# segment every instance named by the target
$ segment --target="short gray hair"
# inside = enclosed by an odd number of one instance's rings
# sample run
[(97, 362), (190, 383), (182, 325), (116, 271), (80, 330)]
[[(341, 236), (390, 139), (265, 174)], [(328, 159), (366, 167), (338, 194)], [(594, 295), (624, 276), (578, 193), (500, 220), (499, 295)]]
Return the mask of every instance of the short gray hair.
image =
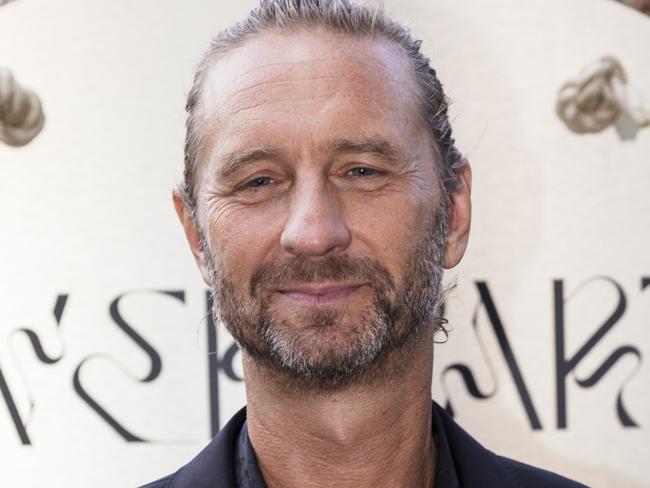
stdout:
[(450, 194), (455, 190), (458, 183), (458, 170), (464, 165), (464, 158), (456, 148), (447, 112), (449, 102), (434, 69), (430, 65), (430, 60), (420, 51), (421, 41), (413, 38), (408, 28), (389, 18), (381, 8), (348, 0), (261, 0), (260, 5), (243, 20), (220, 32), (213, 40), (197, 68), (186, 106), (187, 115), (184, 167), (184, 180), (178, 191), (190, 209), (196, 210), (195, 183), (197, 156), (203, 140), (199, 132), (199, 123), (197, 111), (205, 78), (211, 66), (222, 57), (255, 36), (268, 31), (324, 28), (335, 33), (341, 33), (356, 37), (373, 37), (387, 39), (401, 48), (411, 65), (420, 97), (421, 115), (429, 130), (434, 146), (434, 152), (438, 153), (440, 159), (438, 170), (444, 195), (443, 206), (447, 206)]

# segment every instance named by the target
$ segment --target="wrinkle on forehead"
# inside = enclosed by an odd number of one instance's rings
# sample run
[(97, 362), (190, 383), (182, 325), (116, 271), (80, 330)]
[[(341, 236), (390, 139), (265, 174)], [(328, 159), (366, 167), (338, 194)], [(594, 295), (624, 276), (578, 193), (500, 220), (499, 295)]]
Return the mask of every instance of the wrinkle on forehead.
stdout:
[[(307, 125), (318, 114), (332, 113), (341, 109), (341, 102), (347, 99), (366, 114), (359, 120), (374, 121), (377, 117), (388, 118), (417, 132), (422, 127), (416, 85), (410, 62), (400, 48), (391, 41), (381, 38), (364, 37), (359, 38), (343, 34), (334, 34), (324, 31), (266, 32), (251, 39), (216, 62), (207, 73), (198, 110), (199, 117), (197, 127), (200, 144), (197, 160), (197, 178), (214, 159), (216, 151), (230, 144), (227, 134), (247, 133), (254, 126), (264, 131), (276, 124), (285, 125), (287, 115), (293, 120), (303, 120)], [(315, 108), (314, 100), (323, 100)], [(357, 129), (363, 130), (366, 126), (360, 125)]]
[[(324, 70), (328, 65), (331, 66), (336, 62), (330, 57), (324, 57), (291, 62), (290, 61), (265, 63), (251, 67), (246, 71), (233, 77), (225, 86), (225, 92), (233, 90), (233, 85), (236, 87), (238, 83), (245, 84), (247, 79), (255, 79), (260, 71), (265, 71), (267, 76), (271, 73), (277, 72), (290, 74), (290, 73), (311, 68), (312, 70), (318, 69), (320, 64)], [(350, 56), (356, 67), (364, 67), (370, 70), (376, 70), (379, 64), (383, 69), (390, 68), (378, 59), (369, 59), (359, 56)], [(346, 46), (349, 55), (354, 53), (354, 47)], [(210, 74), (215, 76), (215, 70), (219, 70), (219, 66), (214, 66)], [(311, 77), (316, 79), (328, 77), (325, 75)], [(245, 91), (247, 88), (239, 88), (235, 91)], [(212, 82), (213, 86), (217, 80), (213, 78)], [(308, 80), (310, 77), (305, 77), (304, 80)], [(350, 43), (355, 42), (351, 38)], [(331, 78), (336, 78), (332, 75)]]
[[(415, 84), (409, 62), (401, 49), (390, 41), (382, 38), (356, 37), (345, 34), (336, 34), (321, 29), (312, 31), (266, 32), (258, 35), (226, 55), (211, 67), (205, 80), (199, 107), (202, 116), (212, 121), (231, 110), (237, 110), (237, 105), (262, 92), (264, 99), (281, 99), (302, 83), (303, 89), (310, 88), (305, 96), (317, 96), (327, 88), (327, 80), (339, 82), (342, 78), (329, 73), (334, 72), (340, 73), (342, 68), (350, 74), (343, 79), (350, 89), (362, 88), (370, 98), (378, 98), (391, 86), (410, 94), (413, 101), (417, 100)], [(310, 82), (310, 87), (305, 86), (305, 82)], [(417, 110), (415, 102), (413, 108)]]

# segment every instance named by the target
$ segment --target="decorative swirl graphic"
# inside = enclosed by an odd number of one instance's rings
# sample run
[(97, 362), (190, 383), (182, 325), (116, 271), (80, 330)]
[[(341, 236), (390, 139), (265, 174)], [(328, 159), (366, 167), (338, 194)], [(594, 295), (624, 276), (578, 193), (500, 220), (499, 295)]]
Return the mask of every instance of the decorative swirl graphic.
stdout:
[(482, 337), (478, 330), (478, 315), (480, 308), (480, 303), (475, 307), (471, 322), (483, 360), (484, 359), (486, 367), (493, 384), (491, 388), (486, 391), (482, 391), (470, 367), (465, 364), (459, 363), (453, 363), (444, 368), (440, 377), (441, 381), (441, 386), (447, 399), (445, 409), (452, 417), (456, 414), (451, 402), (451, 393), (447, 385), (447, 379), (452, 372), (458, 373), (468, 393), (474, 398), (480, 400), (485, 400), (494, 396), (498, 390), (498, 378), (488, 354)]
[(11, 337), (18, 333), (23, 333), (27, 336), (38, 359), (42, 362), (49, 365), (54, 364), (63, 358), (65, 351), (65, 343), (63, 339), (63, 335), (60, 333), (61, 321), (62, 317), (68, 298), (68, 294), (64, 294), (57, 297), (53, 311), (55, 321), (62, 345), (62, 352), (56, 357), (48, 356), (43, 347), (39, 337), (33, 330), (25, 328), (20, 328), (13, 331)]
[(635, 367), (627, 376), (617, 394), (616, 401), (616, 411), (622, 425), (628, 427), (638, 427), (638, 425), (628, 413), (623, 403), (623, 391), (628, 383), (641, 367), (642, 359), (640, 351), (635, 347), (627, 345), (620, 347), (614, 351), (596, 371), (590, 376), (583, 380), (576, 378), (576, 383), (582, 387), (589, 387), (593, 386), (617, 363), (619, 359), (626, 355), (631, 354), (636, 357), (637, 361)]
[(0, 68), (0, 140), (11, 146), (23, 146), (29, 143), (42, 129), (45, 119), (40, 100), (35, 93), (20, 86), (6, 68)]
[(626, 114), (638, 128), (650, 125), (650, 113), (644, 110), (639, 101), (634, 99), (626, 86), (627, 78), (621, 63), (615, 58), (611, 56), (606, 56), (586, 67), (576, 80), (569, 81), (560, 88), (556, 108), (557, 114), (571, 130), (577, 133), (587, 133), (600, 132), (616, 121), (622, 114)]
[[(487, 356), (485, 356), (490, 373), (494, 382), (494, 388), (489, 392), (483, 393), (479, 388), (472, 372), (468, 366), (460, 363), (455, 363), (446, 367), (442, 374), (442, 386), (448, 400), (445, 406), (445, 410), (452, 416), (454, 416), (455, 412), (450, 400), (449, 401), (450, 395), (444, 380), (448, 375), (449, 372), (454, 371), (460, 374), (469, 394), (473, 397), (481, 400), (488, 399), (495, 395), (497, 388), (497, 379), (487, 358)], [(479, 341), (481, 349), (483, 350), (483, 345), (482, 341)]]

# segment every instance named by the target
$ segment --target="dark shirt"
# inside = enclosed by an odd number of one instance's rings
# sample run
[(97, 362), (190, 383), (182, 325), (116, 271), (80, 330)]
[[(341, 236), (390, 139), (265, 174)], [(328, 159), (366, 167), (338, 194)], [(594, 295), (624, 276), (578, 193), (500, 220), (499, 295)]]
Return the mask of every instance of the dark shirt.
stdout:
[[(556, 474), (497, 455), (486, 449), (470, 436), (438, 405), (433, 402), (433, 433), (437, 448), (437, 466), (434, 483), (436, 488), (452, 487), (457, 488), (580, 488), (584, 486)], [(146, 488), (256, 488), (265, 486), (256, 461), (253, 448), (248, 438), (247, 430), (243, 427), (246, 421), (246, 411), (244, 407), (221, 430), (218, 434), (194, 459), (174, 473), (149, 484)]]
[[(237, 488), (267, 488), (257, 462), (256, 455), (248, 435), (247, 422), (244, 422), (238, 436), (237, 444), (235, 448), (235, 478)], [(449, 444), (440, 418), (434, 407), (432, 417), (432, 433), (437, 453), (436, 471), (434, 481), (434, 488), (459, 488), (460, 486)]]

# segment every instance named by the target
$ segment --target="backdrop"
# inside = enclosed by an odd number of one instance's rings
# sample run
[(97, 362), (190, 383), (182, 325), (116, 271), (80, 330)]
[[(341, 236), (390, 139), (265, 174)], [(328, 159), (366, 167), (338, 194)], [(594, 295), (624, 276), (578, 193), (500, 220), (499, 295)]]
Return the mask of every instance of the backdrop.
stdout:
[[(244, 403), (239, 352), (223, 329), (206, 319), (207, 295), (171, 206), (171, 189), (181, 178), (185, 102), (194, 67), (213, 34), (248, 12), (255, 2), (144, 0), (19, 0), (0, 6), (0, 64), (41, 98), (46, 119), (42, 133), (22, 149), (0, 145), (0, 486), (133, 487), (173, 471), (199, 451), (223, 423)], [(446, 344), (436, 345), (433, 398), (453, 411), (458, 421), (490, 449), (559, 472), (594, 486), (650, 487), (647, 463), (650, 453), (650, 340), (650, 128), (624, 137), (614, 127), (593, 135), (576, 135), (557, 118), (554, 109), (558, 88), (589, 62), (611, 53), (623, 63), (629, 82), (650, 104), (650, 18), (607, 0), (475, 0), (471, 2), (386, 1), (388, 11), (414, 29), (450, 94), (456, 136), (474, 167), (474, 219), (470, 247), (463, 263), (445, 278), (458, 284), (445, 303), (452, 331)]]

